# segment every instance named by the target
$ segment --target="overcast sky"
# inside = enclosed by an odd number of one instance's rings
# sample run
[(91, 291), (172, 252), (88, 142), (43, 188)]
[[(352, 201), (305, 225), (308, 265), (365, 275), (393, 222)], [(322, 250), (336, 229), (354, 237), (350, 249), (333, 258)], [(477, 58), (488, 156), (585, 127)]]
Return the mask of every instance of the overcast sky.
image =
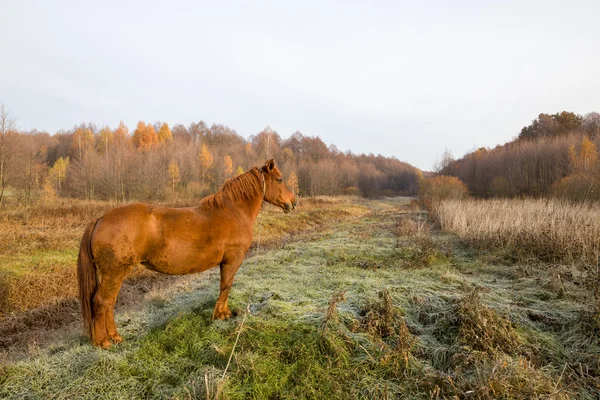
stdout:
[(132, 129), (139, 120), (189, 124), (199, 120), (227, 125), (246, 138), (268, 125), (285, 138), (297, 130), (336, 145), (340, 150), (393, 156), (428, 171), (447, 147), (457, 157), (479, 146), (491, 147), (511, 140), (541, 112), (551, 113), (566, 110), (582, 114), (600, 109), (600, 1), (362, 1), (245, 1), (15, 1), (0, 0), (0, 101), (17, 118), (18, 128), (46, 130), (51, 133), (85, 122), (116, 127), (121, 119)]

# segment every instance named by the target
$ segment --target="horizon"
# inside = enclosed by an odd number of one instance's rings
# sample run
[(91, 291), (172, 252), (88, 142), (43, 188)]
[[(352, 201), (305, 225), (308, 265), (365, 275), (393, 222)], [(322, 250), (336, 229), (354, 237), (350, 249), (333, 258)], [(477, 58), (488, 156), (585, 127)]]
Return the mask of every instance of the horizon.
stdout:
[(451, 6), (442, 2), (426, 5), (379, 2), (371, 4), (320, 3), (312, 2), (293, 6), (276, 2), (211, 4), (182, 1), (166, 4), (151, 2), (139, 8), (137, 3), (69, 4), (26, 1), (4, 7), (6, 23), (0, 26), (0, 34), (7, 39), (0, 46), (5, 61), (0, 66), (0, 99), (23, 130), (36, 129), (54, 134), (85, 122), (115, 128), (122, 119), (132, 131), (138, 121), (188, 125), (199, 120), (228, 126), (246, 139), (269, 126), (285, 139), (296, 131), (355, 154), (379, 154), (405, 162), (429, 172), (446, 148), (457, 158), (478, 147), (493, 147), (512, 140), (541, 113), (569, 111), (582, 115), (598, 109), (600, 56), (592, 51), (600, 30), (593, 17), (600, 12), (600, 4), (583, 1), (565, 6), (559, 2), (512, 2), (494, 5), (465, 1)]

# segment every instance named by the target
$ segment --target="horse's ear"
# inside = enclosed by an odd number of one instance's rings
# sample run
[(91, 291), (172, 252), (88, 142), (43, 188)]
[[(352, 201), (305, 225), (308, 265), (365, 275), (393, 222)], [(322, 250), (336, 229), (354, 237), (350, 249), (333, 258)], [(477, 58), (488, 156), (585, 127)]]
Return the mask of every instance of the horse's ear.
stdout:
[(265, 164), (262, 169), (266, 172), (269, 173), (275, 168), (274, 161), (275, 160), (271, 159), (267, 161), (266, 160)]

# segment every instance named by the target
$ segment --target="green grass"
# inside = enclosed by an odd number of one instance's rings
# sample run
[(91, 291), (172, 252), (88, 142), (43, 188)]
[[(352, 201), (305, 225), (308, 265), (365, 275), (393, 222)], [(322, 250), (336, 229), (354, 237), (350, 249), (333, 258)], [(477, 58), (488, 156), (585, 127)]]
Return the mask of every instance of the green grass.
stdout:
[(57, 266), (61, 266), (67, 268), (72, 268), (76, 261), (76, 254), (74, 251), (54, 250), (38, 251), (31, 254), (5, 255), (0, 255), (0, 273), (9, 273), (20, 274), (30, 272), (34, 272), (37, 270), (45, 270)]
[[(0, 398), (186, 398), (262, 399), (451, 398), (595, 398), (600, 387), (597, 376), (600, 353), (598, 336), (591, 335), (583, 317), (585, 310), (582, 300), (587, 294), (571, 281), (565, 287), (553, 285), (552, 274), (535, 266), (497, 264), (492, 253), (482, 254), (460, 247), (454, 237), (438, 232), (417, 240), (409, 235), (398, 236), (398, 219), (418, 218), (419, 214), (408, 212), (406, 200), (390, 199), (366, 203), (371, 212), (361, 217), (350, 213), (344, 218), (249, 257), (239, 271), (230, 296), (230, 304), (237, 316), (227, 321), (210, 320), (218, 288), (218, 274), (215, 270), (200, 276), (187, 288), (147, 294), (150, 300), (142, 310), (117, 310), (117, 323), (126, 342), (105, 351), (92, 348), (83, 337), (71, 337), (37, 350), (22, 361), (6, 360), (0, 372)], [(225, 379), (221, 380), (248, 304), (251, 312), (247, 315)]]

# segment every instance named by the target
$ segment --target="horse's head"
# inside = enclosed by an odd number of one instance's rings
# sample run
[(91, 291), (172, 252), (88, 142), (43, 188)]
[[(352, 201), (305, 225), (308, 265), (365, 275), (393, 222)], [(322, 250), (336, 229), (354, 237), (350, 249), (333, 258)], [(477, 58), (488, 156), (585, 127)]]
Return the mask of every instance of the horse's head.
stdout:
[(264, 200), (278, 207), (281, 207), (286, 214), (296, 208), (297, 202), (295, 195), (288, 189), (283, 181), (283, 176), (279, 169), (275, 167), (273, 159), (267, 161), (261, 169), (264, 179)]

